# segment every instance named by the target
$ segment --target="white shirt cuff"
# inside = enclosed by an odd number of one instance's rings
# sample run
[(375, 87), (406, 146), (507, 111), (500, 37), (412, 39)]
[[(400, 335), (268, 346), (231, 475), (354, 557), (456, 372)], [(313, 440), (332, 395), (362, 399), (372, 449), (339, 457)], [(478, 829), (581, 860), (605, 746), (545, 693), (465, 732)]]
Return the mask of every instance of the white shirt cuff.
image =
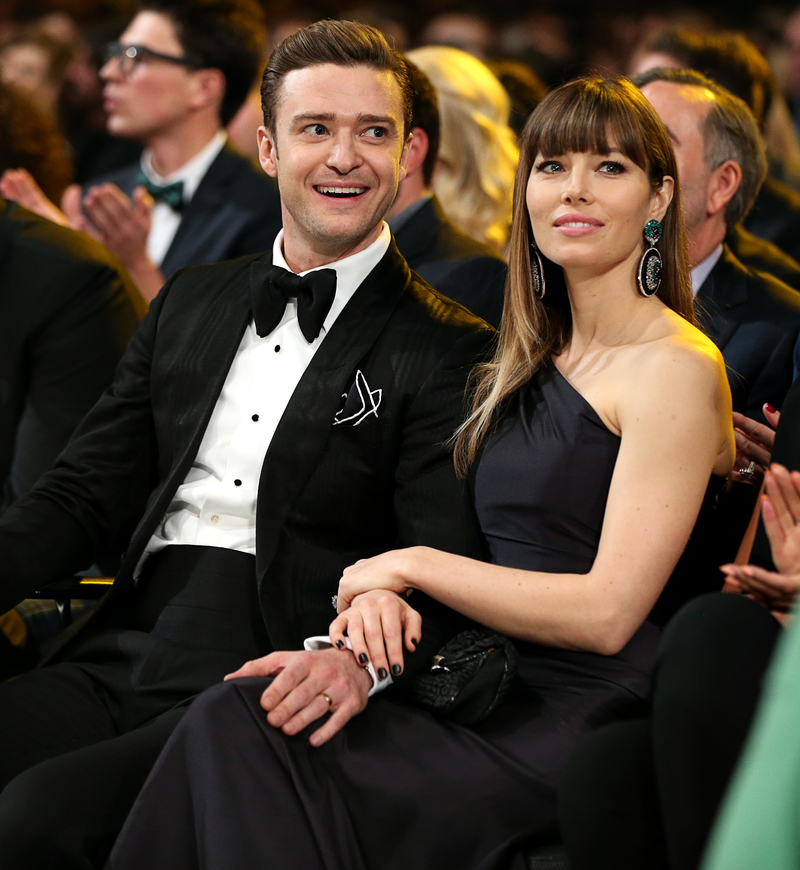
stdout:
[[(366, 669), (373, 681), (373, 685), (368, 694), (369, 697), (392, 685), (393, 681), (391, 674), (382, 680), (378, 678), (371, 662), (367, 662)], [(330, 648), (334, 646), (329, 636), (316, 636), (305, 639), (304, 644), (304, 649), (308, 651), (315, 651)], [(347, 648), (352, 651), (352, 646), (349, 638), (345, 638)]]

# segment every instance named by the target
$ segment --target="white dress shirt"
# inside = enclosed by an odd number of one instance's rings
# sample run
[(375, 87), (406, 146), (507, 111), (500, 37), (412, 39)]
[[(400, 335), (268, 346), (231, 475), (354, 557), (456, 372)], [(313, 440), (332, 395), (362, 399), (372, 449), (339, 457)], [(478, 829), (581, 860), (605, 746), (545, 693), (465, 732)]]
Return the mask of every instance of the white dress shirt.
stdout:
[[(205, 147), (190, 160), (176, 171), (165, 177), (158, 174), (152, 166), (152, 153), (146, 149), (141, 158), (141, 169), (152, 183), (162, 186), (183, 180), (183, 204), (189, 203), (211, 165), (219, 154), (227, 141), (227, 133), (223, 130), (219, 130)], [(147, 242), (147, 254), (152, 262), (161, 265), (178, 229), (181, 219), (181, 213), (162, 201), (157, 201), (154, 206), (151, 216), (151, 226)]]
[[(162, 521), (151, 538), (137, 567), (138, 574), (145, 558), (170, 544), (201, 545), (228, 548), (254, 554), (258, 487), (262, 464), (276, 428), (301, 377), (333, 324), (358, 287), (383, 257), (391, 241), (391, 234), (385, 222), (378, 239), (363, 251), (321, 268), (333, 268), (338, 273), (336, 294), (319, 336), (309, 344), (299, 329), (296, 301), (290, 300), (276, 329), (266, 337), (259, 337), (252, 319), (246, 328), (194, 461), (184, 481), (178, 488)], [(282, 253), (283, 230), (273, 246), (273, 264), (288, 268)]]
[(711, 253), (692, 270), (690, 274), (691, 278), (693, 295), (696, 296), (700, 288), (717, 263), (722, 253), (723, 245), (721, 242)]

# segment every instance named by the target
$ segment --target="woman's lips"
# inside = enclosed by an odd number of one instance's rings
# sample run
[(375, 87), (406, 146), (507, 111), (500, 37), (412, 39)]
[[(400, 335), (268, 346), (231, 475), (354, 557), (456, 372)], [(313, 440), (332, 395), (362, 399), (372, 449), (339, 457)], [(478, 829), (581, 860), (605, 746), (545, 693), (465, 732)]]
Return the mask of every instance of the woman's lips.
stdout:
[(565, 215), (557, 219), (554, 223), (554, 228), (563, 235), (570, 237), (576, 237), (590, 234), (602, 228), (605, 225), (598, 219), (583, 215)]

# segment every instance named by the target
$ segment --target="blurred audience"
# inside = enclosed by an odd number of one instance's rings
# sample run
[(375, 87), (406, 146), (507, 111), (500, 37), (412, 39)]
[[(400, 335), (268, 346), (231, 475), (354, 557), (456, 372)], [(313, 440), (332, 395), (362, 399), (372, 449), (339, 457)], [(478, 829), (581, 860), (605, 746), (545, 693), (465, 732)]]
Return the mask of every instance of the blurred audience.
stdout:
[(770, 240), (796, 260), (800, 259), (800, 193), (780, 179), (800, 180), (800, 145), (789, 126), (780, 127), (780, 117), (787, 118), (787, 112), (779, 110), (783, 99), (777, 90), (771, 69), (762, 54), (743, 35), (735, 33), (703, 34), (678, 29), (666, 31), (654, 37), (643, 46), (634, 62), (634, 72), (642, 72), (655, 66), (679, 67), (697, 70), (721, 85), (744, 101), (752, 112), (763, 135), (772, 129), (772, 135), (766, 140), (775, 146), (768, 153), (771, 169), (744, 224), (753, 234)]
[(268, 249), (281, 225), (278, 194), (266, 176), (227, 146), (224, 126), (231, 120), (247, 96), (256, 75), (264, 38), (263, 16), (255, 0), (147, 0), (116, 43), (110, 44), (107, 62), (101, 71), (109, 133), (137, 140), (146, 146), (140, 163), (114, 173), (91, 188), (84, 197), (79, 189), (70, 187), (63, 200), (63, 213), (41, 196), (41, 192), (17, 181), (17, 200), (49, 218), (92, 234), (120, 258), (146, 300), (153, 299), (166, 277), (180, 267), (226, 259)]
[(486, 62), (489, 68), (499, 80), (507, 92), (511, 102), (511, 111), (509, 124), (519, 138), (529, 116), (546, 94), (548, 89), (544, 83), (528, 65), (518, 61), (510, 60), (496, 60)]
[(432, 80), (437, 92), (441, 122), (441, 138), (438, 158), (433, 177), (433, 188), (447, 217), (464, 233), (502, 253), (507, 242), (511, 221), (512, 190), (518, 157), (517, 139), (509, 126), (510, 99), (502, 85), (485, 64), (460, 49), (438, 46), (429, 46), (410, 51), (407, 56)]
[(69, 48), (48, 33), (31, 27), (20, 30), (5, 40), (0, 46), (0, 81), (23, 91), (45, 112), (55, 121), (59, 116), (60, 103), (67, 70), (72, 58)]
[(412, 269), (443, 294), (460, 303), (496, 327), (500, 325), (506, 269), (504, 262), (494, 250), (462, 233), (447, 218), (431, 188), (432, 180), (440, 144), (440, 121), (435, 88), (425, 74), (413, 63), (409, 63), (415, 91), (412, 113), (411, 130), (413, 136), (410, 147), (406, 177), (401, 181), (396, 199), (386, 217), (398, 247)]
[(694, 290), (705, 326), (726, 360), (735, 410), (762, 421), (764, 402), (779, 408), (800, 364), (800, 294), (771, 276), (746, 267), (736, 258), (725, 240), (730, 229), (738, 225), (752, 205), (766, 172), (765, 150), (753, 116), (743, 101), (703, 75), (690, 70), (655, 68), (635, 80), (669, 129), (677, 157)]
[[(58, 201), (72, 180), (73, 171), (66, 142), (60, 132), (53, 117), (41, 109), (28, 93), (3, 84), (0, 88), (0, 116), (3, 120), (3, 133), (0, 137), (0, 173), (12, 168), (35, 182), (49, 199)], [(8, 186), (0, 180), (0, 195), (9, 196)]]
[(439, 14), (430, 19), (421, 32), (420, 41), (422, 45), (436, 45), (457, 48), (478, 58), (486, 58), (492, 51), (495, 38), (494, 30), (487, 18), (475, 12), (465, 12), (453, 11)]

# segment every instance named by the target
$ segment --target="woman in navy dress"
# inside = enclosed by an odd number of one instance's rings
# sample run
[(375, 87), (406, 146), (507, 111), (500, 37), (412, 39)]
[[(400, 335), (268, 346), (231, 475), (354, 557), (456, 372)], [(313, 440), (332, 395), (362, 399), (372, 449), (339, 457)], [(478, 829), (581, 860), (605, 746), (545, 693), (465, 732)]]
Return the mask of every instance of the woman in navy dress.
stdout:
[(455, 457), (458, 470), (473, 477), (476, 509), (488, 546), (488, 564), (423, 547), (394, 551), (355, 564), (342, 576), (331, 642), (380, 671), (397, 672), (422, 629), (414, 598), (423, 594), (513, 639), (520, 653), (519, 675), (510, 699), (478, 727), (457, 726), (404, 703), (387, 690), (347, 723), (342, 686), (303, 686), (282, 695), (273, 657), (247, 663), (230, 681), (199, 696), (163, 752), (113, 848), (109, 868), (238, 868), (495, 870), (524, 867), (521, 845), (554, 832), (556, 790), (562, 765), (580, 737), (603, 722), (634, 714), (646, 701), (658, 630), (647, 618), (687, 542), (712, 475), (728, 475), (734, 458), (730, 396), (721, 355), (695, 325), (674, 158), (667, 132), (641, 93), (627, 81), (589, 79), (566, 84), (542, 101), (525, 128), (517, 177), (506, 303), (496, 357), (477, 373), (473, 411), (457, 435)]

